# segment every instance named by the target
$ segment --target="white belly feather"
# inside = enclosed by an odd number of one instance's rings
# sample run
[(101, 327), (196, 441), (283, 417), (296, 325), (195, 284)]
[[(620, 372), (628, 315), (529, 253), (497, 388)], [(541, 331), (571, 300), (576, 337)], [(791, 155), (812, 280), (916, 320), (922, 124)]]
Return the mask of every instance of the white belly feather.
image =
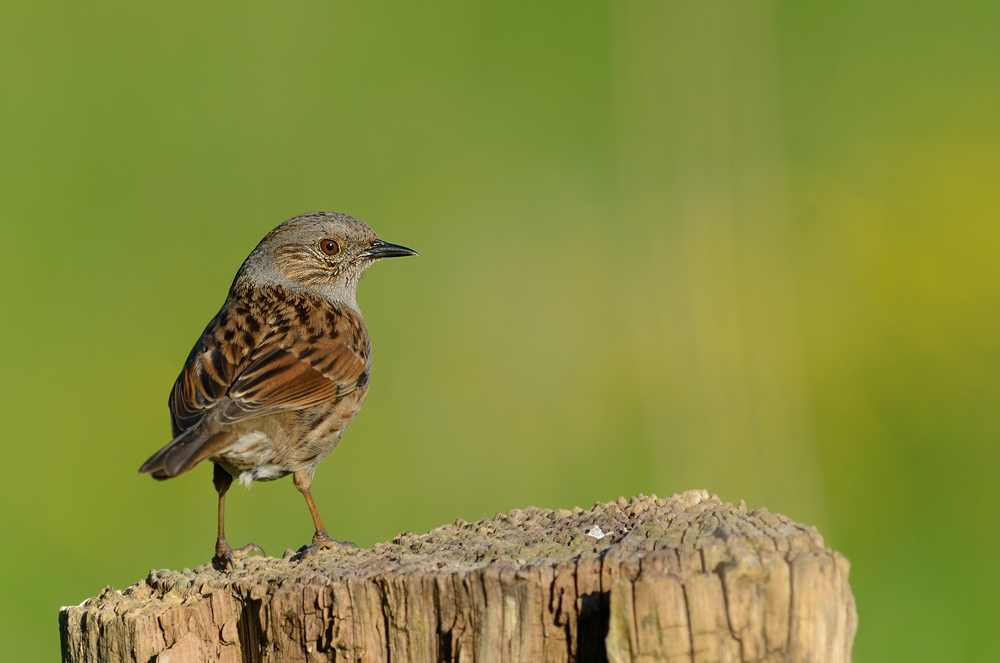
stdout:
[(258, 480), (266, 481), (279, 478), (289, 473), (279, 466), (272, 464), (274, 449), (268, 435), (259, 431), (253, 431), (242, 436), (234, 443), (225, 449), (225, 458), (235, 467), (250, 465), (254, 467), (239, 472), (238, 479), (240, 483), (249, 488), (253, 481)]

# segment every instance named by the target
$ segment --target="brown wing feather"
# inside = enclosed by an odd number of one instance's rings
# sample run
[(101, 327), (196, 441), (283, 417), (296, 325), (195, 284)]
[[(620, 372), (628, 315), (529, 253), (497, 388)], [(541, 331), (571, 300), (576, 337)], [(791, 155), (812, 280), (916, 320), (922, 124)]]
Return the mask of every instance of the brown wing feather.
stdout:
[(224, 398), (238, 370), (237, 364), (219, 346), (217, 334), (224, 339), (227, 320), (225, 308), (209, 325), (190, 353), (185, 365), (175, 383), (169, 399), (173, 432), (175, 437), (199, 422), (208, 410)]
[(337, 398), (353, 390), (368, 366), (370, 349), (367, 331), (359, 314), (345, 306), (332, 305), (319, 298), (279, 291), (254, 291), (254, 302), (241, 302), (239, 298), (231, 298), (212, 322), (196, 345), (174, 387), (170, 401), (175, 435), (198, 423), (210, 412), (216, 422), (226, 424), (274, 413), (302, 409)]

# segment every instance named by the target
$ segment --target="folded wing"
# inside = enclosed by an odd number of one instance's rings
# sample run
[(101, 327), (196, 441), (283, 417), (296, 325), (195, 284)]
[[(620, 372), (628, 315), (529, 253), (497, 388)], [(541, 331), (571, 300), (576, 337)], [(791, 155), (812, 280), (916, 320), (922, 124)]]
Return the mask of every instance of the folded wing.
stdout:
[[(170, 406), (175, 439), (156, 454), (140, 469), (162, 479), (185, 472), (216, 451), (215, 447), (224, 442), (227, 425), (267, 415), (303, 409), (340, 398), (358, 387), (359, 380), (368, 369), (370, 348), (366, 326), (358, 313), (345, 306), (335, 306), (317, 297), (283, 294), (268, 302), (255, 301), (252, 306), (229, 302), (209, 325), (193, 349), (171, 393)], [(184, 432), (197, 427), (197, 438)], [(171, 459), (167, 467), (156, 459)]]

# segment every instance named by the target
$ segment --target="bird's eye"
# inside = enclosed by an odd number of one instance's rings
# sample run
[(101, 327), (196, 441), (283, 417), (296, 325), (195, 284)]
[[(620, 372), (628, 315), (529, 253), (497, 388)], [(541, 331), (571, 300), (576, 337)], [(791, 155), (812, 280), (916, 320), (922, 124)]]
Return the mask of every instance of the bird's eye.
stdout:
[(337, 254), (340, 250), (340, 245), (336, 240), (330, 239), (323, 239), (320, 243), (320, 247), (323, 252), (327, 255), (333, 255)]

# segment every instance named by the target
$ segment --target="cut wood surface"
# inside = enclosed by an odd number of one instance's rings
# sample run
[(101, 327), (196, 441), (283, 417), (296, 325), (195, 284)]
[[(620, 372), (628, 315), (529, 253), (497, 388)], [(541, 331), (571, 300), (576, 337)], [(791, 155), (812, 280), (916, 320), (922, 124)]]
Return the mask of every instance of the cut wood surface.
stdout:
[(509, 662), (785, 662), (847, 663), (857, 626), (857, 613), (848, 582), (849, 562), (840, 554), (825, 548), (819, 532), (761, 508), (748, 512), (701, 491), (691, 491), (665, 499), (642, 496), (594, 505), (593, 509), (549, 510), (530, 507), (471, 524), (460, 520), (422, 535), (403, 534), (367, 549), (341, 547), (304, 559), (287, 553), (285, 559), (251, 557), (227, 573), (207, 564), (195, 569), (151, 571), (147, 578), (122, 591), (107, 588), (98, 596), (59, 612), (64, 662), (134, 663), (194, 661)]

